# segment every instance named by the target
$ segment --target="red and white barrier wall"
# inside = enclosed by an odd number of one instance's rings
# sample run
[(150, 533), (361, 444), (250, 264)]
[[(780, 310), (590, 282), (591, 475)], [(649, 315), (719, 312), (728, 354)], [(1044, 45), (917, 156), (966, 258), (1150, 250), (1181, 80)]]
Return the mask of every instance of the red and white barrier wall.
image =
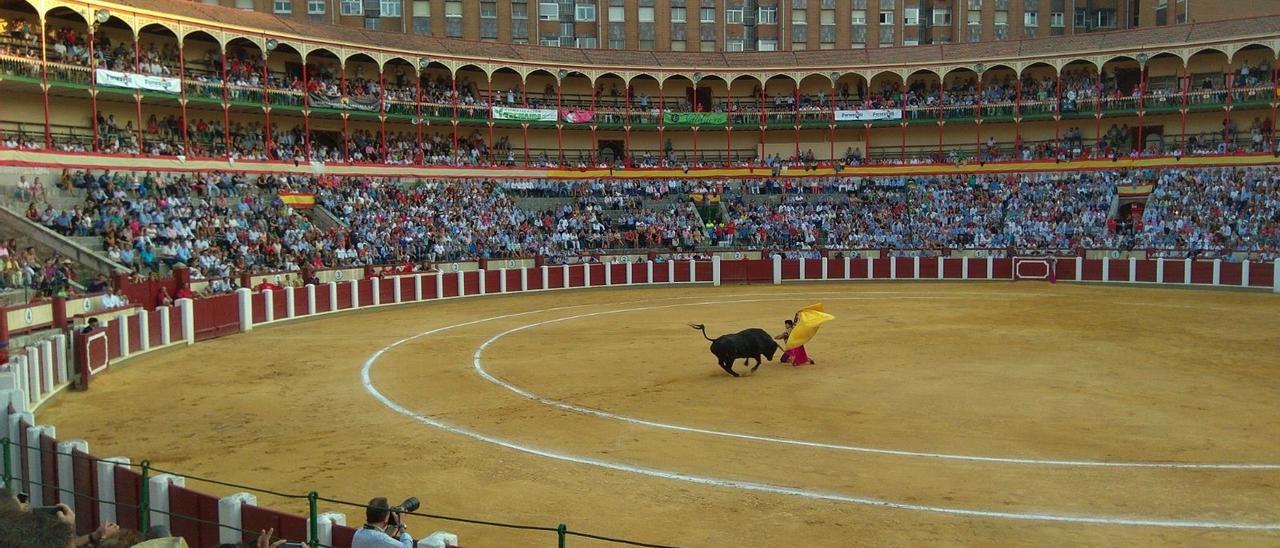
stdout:
[[(1050, 266), (1059, 281), (1247, 288), (1280, 293), (1280, 262), (1239, 262), (1151, 259), (1021, 258), (888, 257), (878, 255), (864, 258), (762, 259), (577, 264), (398, 275), (381, 278), (350, 279), (262, 292), (241, 289), (237, 293), (196, 300), (180, 299), (176, 306), (121, 314), (109, 320), (89, 346), (90, 377), (107, 370), (108, 365), (158, 348), (200, 341), (292, 319), (364, 308), (482, 296), (575, 289), (682, 284), (766, 283), (835, 280), (1007, 280), (1048, 278)], [(307, 518), (259, 507), (253, 494), (241, 493), (219, 498), (188, 489), (184, 478), (163, 474), (148, 477), (144, 486), (141, 472), (126, 457), (92, 460), (85, 440), (57, 441), (53, 427), (36, 425), (31, 412), (68, 384), (72, 375), (66, 350), (71, 343), (66, 335), (57, 335), (14, 358), (0, 370), (0, 405), (6, 405), (5, 437), (25, 448), (14, 455), (15, 487), (30, 493), (33, 504), (67, 503), (76, 511), (79, 530), (90, 530), (105, 521), (115, 521), (123, 527), (136, 528), (142, 523), (136, 507), (147, 489), (151, 524), (166, 524), (194, 548), (210, 547), (246, 539), (241, 530), (275, 529), (284, 539), (306, 541), (310, 527)], [(318, 541), (337, 547), (348, 547), (355, 531), (342, 514), (321, 514), (317, 521)]]

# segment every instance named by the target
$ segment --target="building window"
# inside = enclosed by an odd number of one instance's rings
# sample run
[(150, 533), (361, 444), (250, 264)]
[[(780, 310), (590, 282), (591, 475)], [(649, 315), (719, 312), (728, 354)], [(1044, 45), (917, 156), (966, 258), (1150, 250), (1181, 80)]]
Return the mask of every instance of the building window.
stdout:
[(894, 13), (891, 11), (881, 11), (879, 14), (879, 22), (882, 27), (887, 26), (891, 28), (894, 24)]
[(910, 27), (919, 25), (918, 8), (905, 8), (904, 12), (903, 25)]
[[(481, 18), (496, 19), (497, 15), (496, 11), (496, 3), (492, 1), (485, 1), (480, 3), (480, 14)], [(514, 14), (513, 12), (513, 18), (516, 18)]]
[(581, 48), (594, 49), (598, 47), (597, 38), (594, 36), (582, 36), (576, 38), (576, 47)]
[(671, 40), (671, 51), (686, 51), (686, 42), (683, 40)]
[(758, 51), (766, 52), (777, 51), (777, 40), (758, 40)]
[(685, 23), (687, 15), (685, 7), (671, 7), (671, 14), (670, 19), (672, 23)]
[(575, 20), (581, 22), (594, 22), (596, 19), (596, 6), (593, 4), (584, 4), (580, 3), (575, 5)]
[(492, 1), (482, 1), (480, 4), (480, 39), (496, 39), (498, 34), (497, 13), (496, 3)]
[(638, 21), (642, 23), (653, 23), (655, 20), (655, 7), (638, 7)]
[(706, 52), (716, 52), (716, 42), (713, 40), (702, 40), (701, 43), (701, 51)]
[(835, 25), (835, 10), (829, 10), (825, 9), (820, 11), (820, 24), (824, 26), (831, 25)]
[(705, 7), (700, 9), (700, 23), (714, 23), (716, 20), (716, 12), (715, 8), (707, 8)]
[(968, 11), (981, 11), (982, 7), (982, 0), (967, 0), (967, 7)]
[[(742, 7), (726, 8), (726, 24), (742, 24), (744, 17), (744, 11)], [(731, 52), (735, 50), (727, 50)], [(742, 51), (740, 49), (736, 51)]]
[(364, 20), (364, 28), (367, 30), (378, 30), (380, 27), (380, 20), (375, 17), (365, 17)]
[(851, 21), (853, 25), (857, 26), (862, 25), (866, 25), (866, 10), (852, 10)]
[(430, 4), (429, 0), (415, 0), (413, 3), (413, 32), (419, 34), (430, 34)]
[(757, 23), (763, 25), (772, 25), (777, 23), (777, 6), (760, 6), (758, 10), (758, 19)]
[(292, 14), (292, 0), (274, 0), (273, 5), (273, 11), (277, 14), (286, 14), (284, 15)]
[(308, 0), (307, 4), (308, 10), (308, 14), (313, 15), (323, 15), (326, 10), (326, 0)]
[(461, 1), (455, 0), (446, 1), (445, 10), (445, 18), (463, 18), (463, 7)]
[(1083, 29), (1087, 29), (1088, 25), (1088, 10), (1083, 8), (1077, 8), (1075, 12), (1074, 23), (1074, 27)]
[(803, 25), (807, 24), (807, 10), (800, 8), (793, 8), (791, 11), (791, 21), (792, 25)]
[(1038, 12), (1024, 12), (1024, 27), (1038, 27)]
[(1116, 28), (1116, 12), (1113, 10), (1098, 10), (1096, 16), (1097, 28)]
[(402, 13), (402, 4), (401, 0), (381, 0), (380, 5), (381, 11), (380, 15), (383, 17), (401, 17)]
[(624, 38), (615, 38), (611, 37), (609, 40), (609, 49), (625, 49), (626, 45)]
[(560, 44), (560, 40), (558, 36), (544, 36), (539, 39), (539, 44), (542, 46), (558, 47)]
[(625, 22), (625, 8), (621, 6), (613, 6), (608, 8), (608, 14), (609, 22), (614, 23)]
[(250, 10), (250, 11), (254, 9), (254, 0), (236, 0), (235, 5), (236, 9), (246, 10)]
[(643, 50), (653, 50), (655, 44), (654, 40), (638, 40), (638, 49)]
[(341, 0), (341, 15), (346, 16), (358, 16), (363, 15), (363, 5), (361, 0)]
[(726, 41), (725, 50), (731, 52), (742, 52), (744, 47), (742, 39), (730, 39)]
[(1055, 28), (1064, 28), (1064, 12), (1051, 12), (1051, 26)]
[(555, 2), (548, 2), (544, 1), (539, 3), (539, 20), (554, 21), (559, 19), (559, 5)]
[(886, 46), (893, 45), (895, 41), (894, 36), (894, 28), (891, 24), (887, 26), (883, 26), (879, 28), (879, 45)]
[(932, 26), (950, 26), (952, 23), (952, 15), (950, 9), (935, 9), (933, 13), (932, 22)]

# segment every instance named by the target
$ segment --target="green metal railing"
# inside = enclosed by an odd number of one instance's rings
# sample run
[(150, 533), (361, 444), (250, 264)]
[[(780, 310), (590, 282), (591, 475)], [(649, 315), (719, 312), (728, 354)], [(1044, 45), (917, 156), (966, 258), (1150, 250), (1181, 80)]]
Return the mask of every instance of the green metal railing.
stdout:
[[(150, 528), (152, 513), (197, 524), (215, 526), (236, 531), (241, 537), (257, 535), (260, 531), (233, 527), (203, 518), (169, 510), (161, 510), (154, 507), (150, 498), (149, 480), (156, 474), (165, 474), (182, 477), (186, 480), (291, 500), (305, 500), (308, 539), (287, 539), (297, 541), (306, 541), (310, 548), (342, 548), (318, 542), (319, 531), (320, 501), (341, 507), (364, 509), (368, 505), (339, 499), (322, 497), (315, 490), (302, 494), (294, 494), (186, 474), (154, 467), (149, 460), (126, 464), (97, 458), (83, 453), (78, 455), (54, 450), (54, 455), (73, 456), (95, 463), (107, 462), (113, 465), (137, 469), (140, 477), (138, 504), (117, 501), (105, 501), (92, 494), (81, 493), (59, 485), (50, 485), (37, 478), (21, 478), (13, 473), (14, 452), (33, 448), (44, 454), (45, 448), (18, 443), (6, 437), (0, 439), (0, 459), (3, 465), (3, 486), (12, 490), (19, 479), (34, 487), (44, 488), (51, 487), (58, 491), (72, 491), (75, 501), (85, 501), (95, 504), (105, 502), (119, 507), (137, 511), (139, 529), (144, 532)], [(612, 544), (653, 548), (674, 548), (673, 546), (643, 542), (572, 530), (563, 522), (550, 526), (521, 524), (420, 512), (403, 512), (402, 515), (425, 519), (555, 535), (557, 548), (565, 548), (570, 537), (585, 538)]]

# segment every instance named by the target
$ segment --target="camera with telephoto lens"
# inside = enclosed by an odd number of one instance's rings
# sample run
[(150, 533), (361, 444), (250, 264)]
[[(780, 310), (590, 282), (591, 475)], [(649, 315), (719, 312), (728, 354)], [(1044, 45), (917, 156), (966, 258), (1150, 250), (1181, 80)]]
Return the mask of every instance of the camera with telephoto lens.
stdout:
[(390, 508), (390, 514), (388, 524), (392, 526), (397, 526), (403, 524), (400, 513), (411, 513), (416, 511), (420, 506), (420, 500), (416, 497), (409, 497), (399, 505)]

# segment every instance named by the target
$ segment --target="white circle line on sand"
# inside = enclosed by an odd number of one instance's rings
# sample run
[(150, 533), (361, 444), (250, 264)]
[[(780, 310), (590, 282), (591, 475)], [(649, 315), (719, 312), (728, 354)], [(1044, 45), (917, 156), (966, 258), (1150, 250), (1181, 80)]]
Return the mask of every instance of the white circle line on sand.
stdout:
[(1252, 530), (1271, 531), (1280, 530), (1280, 523), (1247, 523), (1206, 520), (1187, 520), (1152, 518), (1139, 518), (994, 511), (924, 505), (779, 486), (747, 481), (717, 478), (670, 471), (557, 452), (511, 441), (478, 432), (418, 413), (398, 404), (380, 392), (371, 382), (371, 370), (376, 361), (393, 348), (416, 339), (457, 328), (497, 320), (578, 307), (581, 305), (557, 307), (502, 315), (436, 328), (394, 342), (374, 352), (364, 363), (361, 369), (361, 384), (368, 393), (389, 409), (426, 425), (448, 432), (520, 452), (551, 459), (676, 481), (762, 493), (794, 496), (808, 499), (848, 503), (887, 508), (982, 518), (1086, 524), (1234, 530)]
[[(903, 450), (838, 444), (732, 432), (666, 423), (624, 415), (541, 396), (491, 374), (483, 365), (483, 352), (506, 335), (545, 325), (585, 318), (632, 312), (691, 306), (798, 300), (805, 296), (791, 298), (723, 300), (650, 306), (594, 312), (547, 320), (520, 326), (501, 332), (482, 343), (473, 354), (473, 370), (484, 379), (523, 397), (544, 404), (575, 412), (632, 424), (676, 431), (761, 442), (852, 452), (932, 459), (1027, 465), (1073, 467), (1149, 468), (1229, 470), (1280, 470), (1280, 464), (1268, 463), (1207, 463), (1148, 461), (1114, 461), (1022, 458), (956, 454)], [(835, 297), (827, 300), (933, 299), (937, 300), (949, 298), (944, 296), (901, 296), (897, 297)]]

